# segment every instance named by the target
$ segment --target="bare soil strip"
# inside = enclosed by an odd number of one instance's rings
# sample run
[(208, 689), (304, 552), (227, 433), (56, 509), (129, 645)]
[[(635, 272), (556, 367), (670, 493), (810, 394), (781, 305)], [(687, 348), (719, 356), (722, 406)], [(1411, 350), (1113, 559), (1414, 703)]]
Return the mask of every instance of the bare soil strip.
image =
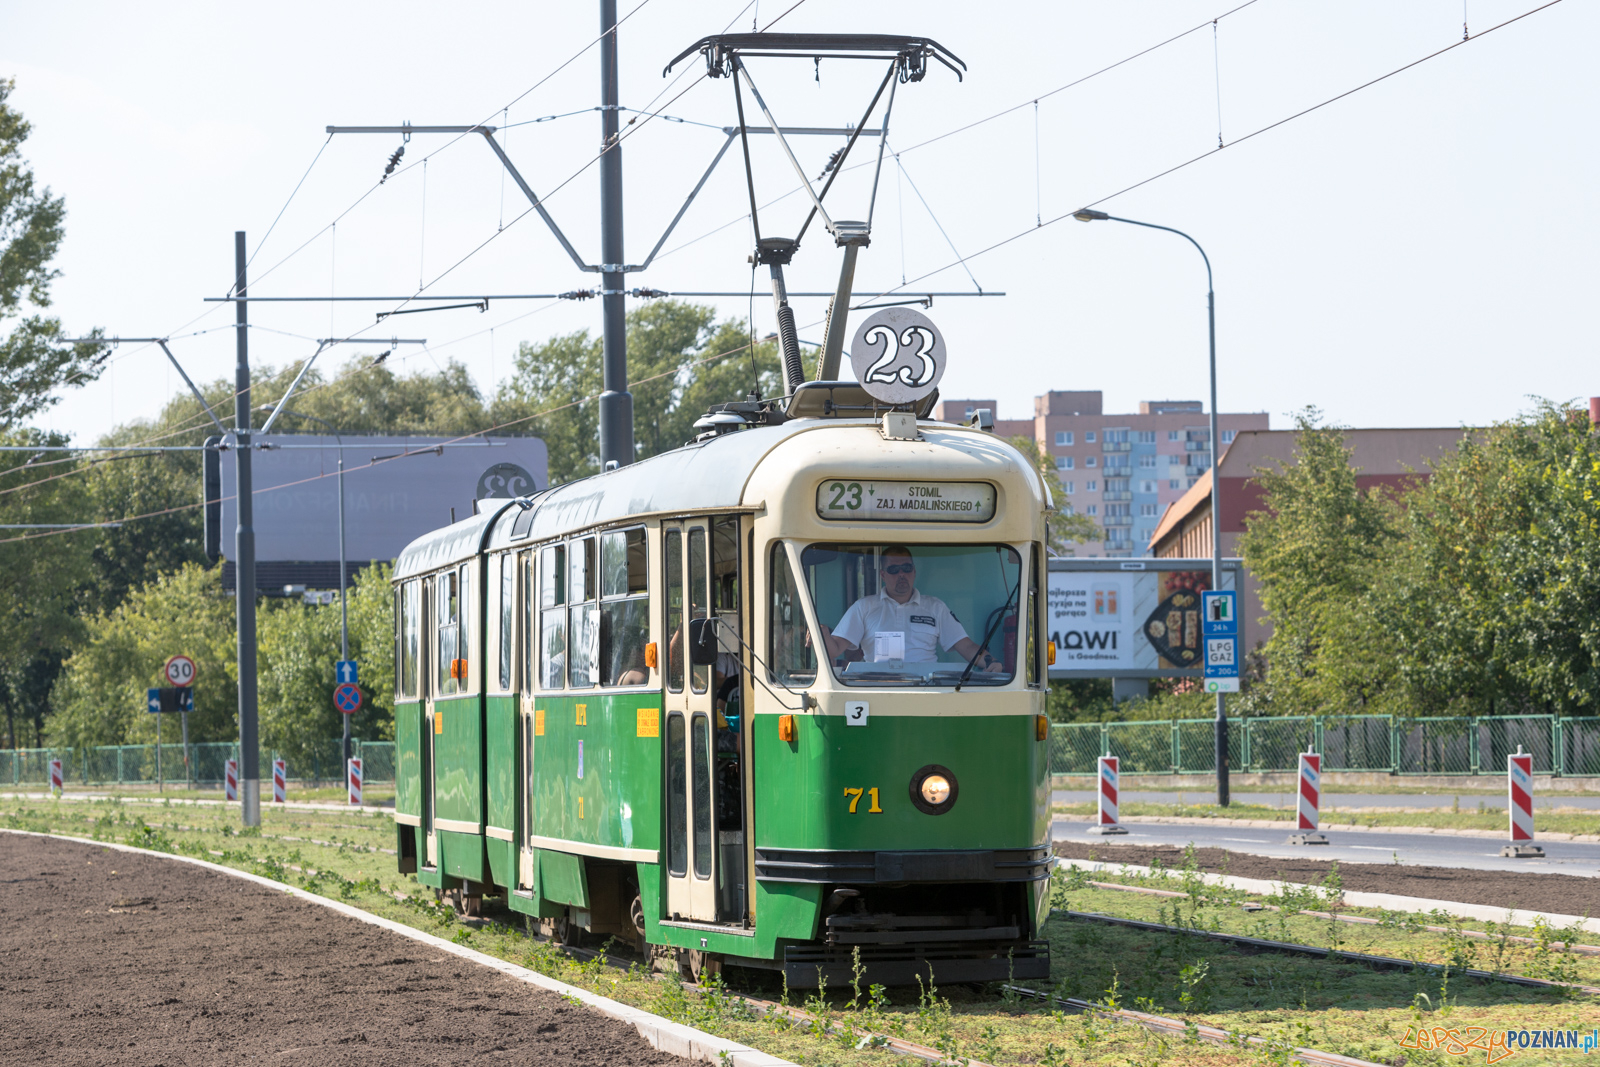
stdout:
[(685, 1062), (651, 1048), (632, 1027), (564, 1001), (561, 997), (307, 902), (201, 868), (85, 844), (0, 834), (0, 1062), (52, 1066), (270, 1064), (288, 1067), (414, 1067), (476, 1060), (522, 1064), (603, 1065), (680, 1065)]
[[(1383, 893), (1514, 909), (1531, 919), (1536, 913), (1600, 916), (1600, 879), (1563, 874), (1488, 871), (1412, 865), (1345, 863), (1337, 864), (1344, 891)], [(1320, 885), (1334, 861), (1296, 858), (1272, 858), (1214, 848), (1199, 848), (1194, 857), (1201, 870), (1241, 877)], [(1183, 866), (1183, 848), (1092, 842), (1056, 841), (1055, 854), (1065, 858), (1148, 866), (1155, 858), (1170, 869)]]

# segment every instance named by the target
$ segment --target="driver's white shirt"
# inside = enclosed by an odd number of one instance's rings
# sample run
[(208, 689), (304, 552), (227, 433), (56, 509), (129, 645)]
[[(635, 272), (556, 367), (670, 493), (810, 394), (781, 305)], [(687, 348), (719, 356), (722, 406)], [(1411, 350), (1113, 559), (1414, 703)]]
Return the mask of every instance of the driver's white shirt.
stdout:
[(874, 660), (873, 638), (879, 632), (900, 632), (904, 634), (904, 662), (931, 662), (937, 659), (936, 645), (948, 650), (968, 634), (941, 598), (915, 591), (903, 605), (881, 589), (877, 594), (861, 598), (846, 610), (832, 634), (860, 648), (867, 660)]

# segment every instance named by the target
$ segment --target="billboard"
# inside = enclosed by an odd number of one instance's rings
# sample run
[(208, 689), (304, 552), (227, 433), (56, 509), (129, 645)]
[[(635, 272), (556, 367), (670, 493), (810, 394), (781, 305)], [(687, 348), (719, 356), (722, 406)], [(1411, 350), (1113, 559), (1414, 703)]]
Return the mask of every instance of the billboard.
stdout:
[[(1049, 671), (1051, 679), (1109, 677), (1116, 678), (1202, 677), (1205, 658), (1201, 594), (1211, 589), (1211, 560), (1153, 558), (1149, 559), (1051, 559), (1048, 565), (1048, 639), (1056, 644), (1056, 661)], [(1223, 560), (1222, 589), (1235, 589), (1241, 561)]]
[[(545, 441), (532, 437), (455, 438), (428, 436), (349, 435), (343, 436), (346, 556), (352, 569), (369, 561), (391, 561), (412, 539), (441, 526), (474, 513), (474, 500), (525, 495), (548, 487)], [(290, 582), (318, 588), (337, 587), (337, 562), (340, 558), (338, 474), (340, 441), (331, 435), (275, 434), (253, 437), (252, 463), (258, 587), (273, 591)], [(215, 465), (208, 463), (206, 499), (221, 501), (207, 507), (207, 554), (232, 558), (237, 517), (234, 457), (225, 451)], [(225, 573), (225, 585), (231, 585), (231, 566)]]

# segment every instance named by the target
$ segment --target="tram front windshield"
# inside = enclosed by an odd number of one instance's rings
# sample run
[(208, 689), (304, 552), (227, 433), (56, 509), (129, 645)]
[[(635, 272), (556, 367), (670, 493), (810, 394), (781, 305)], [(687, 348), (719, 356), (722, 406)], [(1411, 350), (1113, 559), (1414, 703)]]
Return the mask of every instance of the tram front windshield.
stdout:
[(1002, 685), (1015, 675), (1021, 639), (1022, 568), (1019, 553), (1008, 545), (832, 544), (809, 545), (800, 552), (804, 580), (823, 630), (821, 638), (836, 677), (844, 684), (858, 686), (955, 685)]

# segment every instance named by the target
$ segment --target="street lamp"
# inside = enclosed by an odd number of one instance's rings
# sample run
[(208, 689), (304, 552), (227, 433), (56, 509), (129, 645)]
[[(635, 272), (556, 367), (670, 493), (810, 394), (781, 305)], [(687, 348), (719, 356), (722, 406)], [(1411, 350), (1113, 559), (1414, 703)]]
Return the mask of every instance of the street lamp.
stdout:
[[(282, 413), (295, 417), (320, 423), (338, 440), (338, 521), (340, 548), (339, 595), (341, 614), (341, 660), (349, 661), (348, 638), (347, 590), (347, 574), (345, 532), (345, 498), (343, 480), (344, 466), (342, 437), (335, 427), (320, 417), (285, 409)], [(343, 724), (342, 746), (344, 766), (348, 768), (351, 755), (351, 714), (342, 714)], [(271, 410), (273, 405), (261, 405), (261, 410)]]
[[(1209, 431), (1211, 455), (1212, 590), (1221, 591), (1221, 533), (1218, 467), (1220, 441), (1218, 427), (1216, 373), (1215, 314), (1214, 288), (1209, 258), (1197, 241), (1186, 233), (1170, 227), (1113, 216), (1101, 211), (1085, 208), (1075, 213), (1074, 217), (1082, 222), (1115, 221), (1173, 233), (1189, 241), (1200, 253), (1205, 264), (1208, 278), (1208, 312), (1210, 403)], [(1216, 694), (1215, 753), (1218, 805), (1226, 807), (1229, 803), (1228, 737), (1224, 695), (1220, 692)]]

